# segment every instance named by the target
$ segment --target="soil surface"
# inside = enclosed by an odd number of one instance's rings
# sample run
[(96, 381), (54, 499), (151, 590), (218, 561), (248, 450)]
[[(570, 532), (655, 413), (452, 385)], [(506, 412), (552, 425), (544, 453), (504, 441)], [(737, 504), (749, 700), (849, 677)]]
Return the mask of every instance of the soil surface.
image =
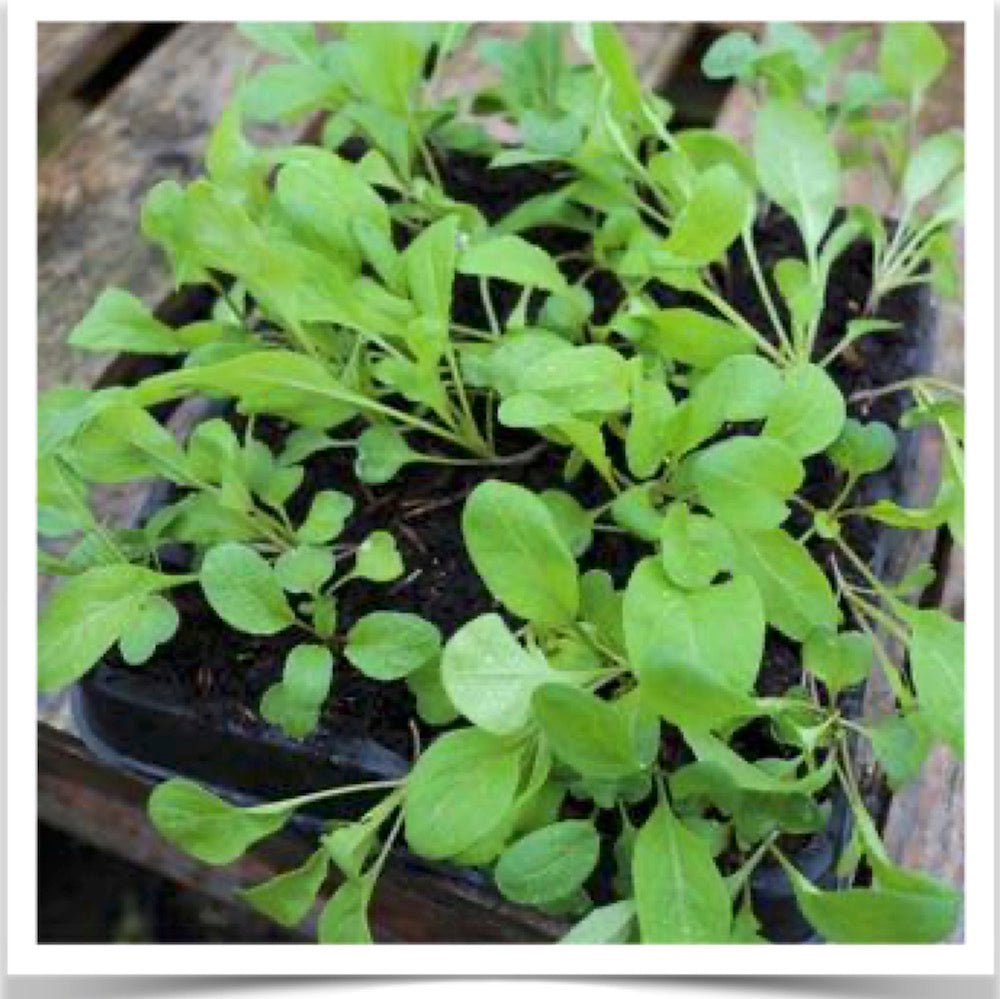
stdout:
[[(359, 618), (376, 609), (413, 611), (435, 623), (446, 637), (474, 616), (497, 607), (473, 569), (461, 538), (460, 515), (464, 500), (478, 483), (490, 477), (520, 483), (534, 490), (564, 488), (587, 508), (608, 500), (607, 489), (589, 468), (569, 483), (562, 476), (566, 452), (553, 445), (526, 464), (477, 467), (410, 465), (385, 486), (365, 486), (352, 475), (352, 451), (325, 451), (306, 461), (306, 478), (288, 506), (294, 519), (304, 515), (316, 490), (334, 488), (352, 495), (356, 510), (339, 542), (353, 547), (374, 529), (388, 530), (395, 536), (406, 566), (405, 576), (390, 585), (352, 581), (340, 593), (338, 632), (342, 634)], [(267, 638), (237, 634), (223, 627), (194, 586), (175, 592), (182, 622), (178, 635), (137, 671), (169, 701), (183, 703), (211, 723), (265, 730), (256, 713), (262, 694), (280, 675), (285, 654), (303, 637), (297, 631)], [(409, 720), (415, 716), (413, 700), (404, 683), (381, 684), (365, 678), (341, 659), (319, 731), (305, 742), (321, 752), (338, 735), (368, 736), (406, 757), (410, 751)], [(877, 315), (900, 323), (900, 331), (864, 337), (832, 366), (832, 374), (846, 395), (903, 378), (918, 370), (920, 295), (907, 289), (884, 300)], [(486, 172), (474, 157), (453, 157), (443, 175), (451, 196), (478, 204), (488, 219), (496, 220), (527, 198), (554, 188), (561, 182), (530, 166)], [(836, 342), (849, 321), (860, 314), (870, 286), (871, 248), (859, 242), (845, 252), (832, 269), (817, 349), (819, 357)], [(638, 539), (597, 531), (580, 567), (605, 569), (623, 586), (637, 560), (653, 550)], [(779, 695), (801, 679), (797, 648), (770, 629), (757, 686), (760, 695)], [(770, 327), (743, 252), (737, 248), (718, 278), (728, 300), (761, 331)], [(765, 273), (779, 258), (803, 255), (797, 231), (786, 215), (772, 210), (757, 226), (756, 241)], [(821, 455), (806, 461), (807, 478), (801, 494), (818, 506), (831, 502), (840, 482), (830, 461)], [(525, 235), (555, 254), (586, 250), (587, 236), (567, 229), (535, 229)], [(462, 278), (456, 284), (454, 312), (461, 322), (486, 326), (477, 284)], [(618, 306), (623, 294), (612, 275), (597, 273), (586, 279), (600, 315), (607, 318)], [(880, 536), (869, 523), (856, 519), (849, 525), (848, 542), (870, 563)], [(778, 750), (762, 726), (750, 726), (740, 741), (750, 756), (774, 755)], [(894, 394), (852, 414), (897, 424), (902, 400)], [(535, 435), (498, 428), (498, 452), (515, 455), (538, 442)], [(519, 289), (494, 280), (489, 286), (501, 319), (514, 307)], [(899, 460), (884, 475), (871, 477), (868, 489), (899, 496)], [(279, 421), (257, 420), (256, 432), (276, 448), (289, 429)], [(686, 297), (662, 286), (654, 292), (663, 305), (688, 304)], [(437, 442), (412, 435), (410, 445), (424, 452), (440, 451)], [(809, 525), (795, 507), (789, 525), (796, 533)], [(825, 560), (824, 542), (810, 542), (817, 559)], [(113, 652), (107, 662), (116, 668), (129, 669)], [(567, 261), (566, 275), (579, 274), (577, 261)], [(729, 426), (723, 435), (747, 432), (747, 426)], [(668, 756), (677, 749), (674, 744), (663, 746)]]

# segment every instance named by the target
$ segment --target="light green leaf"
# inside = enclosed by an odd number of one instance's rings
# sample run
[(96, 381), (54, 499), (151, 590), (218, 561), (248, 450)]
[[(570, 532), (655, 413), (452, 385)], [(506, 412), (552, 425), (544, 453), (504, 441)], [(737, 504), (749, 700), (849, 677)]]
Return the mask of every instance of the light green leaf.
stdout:
[(895, 791), (918, 776), (932, 744), (930, 728), (921, 712), (915, 711), (905, 714), (892, 714), (880, 719), (875, 725), (865, 728), (875, 757), (885, 773), (885, 777), (890, 788)]
[(151, 821), (159, 833), (172, 844), (202, 862), (213, 865), (225, 865), (239, 858), (251, 845), (282, 828), (291, 811), (274, 805), (239, 809), (187, 779), (173, 778), (158, 785), (148, 799), (147, 808)]
[(516, 235), (501, 235), (473, 244), (460, 255), (457, 268), (461, 273), (502, 279), (523, 286), (537, 288), (555, 293), (565, 293), (568, 289), (567, 283), (553, 260), (545, 251)]
[(584, 776), (611, 779), (632, 775), (640, 769), (640, 762), (626, 716), (613, 705), (575, 687), (549, 683), (536, 688), (531, 700), (532, 711), (554, 753)]
[(592, 821), (568, 820), (550, 825), (535, 831), (520, 839), (502, 853), (494, 871), (499, 892), (512, 901), (530, 905), (543, 905), (569, 896), (582, 886), (596, 865), (600, 847), (600, 839)]
[(153, 654), (157, 647), (171, 639), (176, 632), (179, 625), (179, 616), (172, 602), (157, 594), (151, 594), (137, 606), (134, 614), (127, 623), (119, 638), (119, 646), (123, 659), (132, 666), (146, 662)]
[(822, 451), (837, 439), (843, 428), (846, 415), (845, 401), (840, 391), (823, 368), (813, 364), (804, 364), (785, 370), (783, 388), (773, 403), (763, 433), (782, 442), (797, 456), (804, 457)]
[(342, 533), (347, 519), (354, 510), (354, 501), (349, 495), (333, 490), (323, 490), (315, 495), (306, 519), (296, 532), (296, 538), (305, 544), (320, 544), (331, 541)]
[(639, 831), (634, 847), (632, 875), (641, 939), (643, 943), (720, 943), (728, 941), (732, 919), (731, 901), (724, 879), (715, 864), (707, 845), (675, 818), (667, 805), (661, 802)]
[(441, 677), (450, 702), (477, 727), (499, 735), (510, 734), (523, 727), (529, 719), (532, 693), (543, 683), (572, 682), (575, 676), (550, 669), (540, 652), (525, 652), (498, 614), (485, 614), (462, 626), (446, 643), (441, 663)]
[(691, 265), (702, 267), (722, 258), (729, 247), (740, 234), (752, 209), (751, 191), (734, 169), (727, 164), (718, 164), (699, 175), (693, 186), (690, 199), (674, 221), (669, 235), (661, 249)]
[(664, 570), (675, 585), (688, 589), (698, 589), (709, 585), (721, 571), (728, 568), (732, 561), (732, 545), (725, 527), (712, 517), (694, 513), (682, 502), (675, 502), (668, 507), (660, 528), (661, 559)]
[(852, 632), (836, 633), (822, 629), (811, 632), (803, 646), (803, 667), (827, 685), (833, 699), (840, 692), (863, 681), (868, 675), (872, 667), (874, 652), (871, 638), (864, 632)]
[(200, 583), (207, 600), (218, 615), (232, 627), (250, 634), (265, 635), (279, 633), (295, 621), (295, 616), (285, 597), (280, 584), (270, 564), (252, 548), (236, 542), (228, 542), (212, 547), (205, 555), (199, 574)]
[(92, 568), (69, 579), (52, 594), (40, 616), (38, 626), (38, 686), (41, 691), (57, 690), (80, 677), (108, 651), (127, 629), (150, 595), (173, 586), (173, 578), (136, 565), (117, 564)]
[(700, 368), (713, 368), (727, 357), (736, 354), (752, 354), (755, 348), (753, 338), (740, 328), (726, 321), (694, 309), (674, 307), (652, 311), (645, 315), (653, 327), (642, 339), (642, 343), (668, 359), (675, 360)]
[(419, 459), (419, 455), (410, 448), (405, 439), (396, 429), (388, 425), (380, 424), (368, 428), (356, 439), (357, 455), (354, 467), (357, 475), (361, 481), (371, 484), (382, 484), (391, 480), (403, 466)]
[(351, 574), (352, 578), (363, 578), (378, 582), (389, 582), (399, 577), (404, 571), (405, 567), (393, 536), (385, 531), (373, 531), (357, 549), (354, 567)]
[(960, 898), (955, 890), (938, 882), (927, 875), (879, 864), (880, 883), (873, 887), (830, 891), (818, 889), (790, 864), (784, 865), (803, 915), (825, 940), (832, 943), (935, 943), (944, 940), (955, 928), (960, 910)]
[(579, 603), (578, 573), (576, 563), (545, 504), (536, 496), (522, 487), (498, 481), (489, 481), (478, 485), (467, 500), (462, 517), (463, 536), (474, 566), (492, 595), (518, 616), (540, 624), (559, 625), (568, 623), (575, 618)]
[(332, 655), (325, 646), (302, 644), (292, 649), (286, 658), (281, 681), (268, 688), (261, 700), (260, 714), (268, 723), (279, 726), (290, 738), (301, 739), (316, 727), (322, 705), (329, 693), (332, 677)]
[(340, 886), (324, 907), (318, 920), (318, 942), (325, 944), (369, 944), (373, 942), (367, 916), (367, 912), (374, 886), (374, 878), (369, 876), (357, 879), (349, 879)]
[(304, 545), (283, 552), (274, 563), (274, 572), (282, 588), (287, 592), (316, 594), (333, 573), (335, 562), (333, 553), (330, 549)]
[(651, 477), (662, 463), (669, 450), (671, 442), (671, 422), (674, 412), (674, 399), (666, 385), (661, 379), (642, 377), (637, 368), (631, 391), (631, 417), (625, 439), (626, 460), (631, 473), (640, 479)]
[(428, 859), (442, 859), (457, 855), (488, 834), (513, 806), (519, 783), (521, 749), (494, 735), (472, 728), (448, 732), (436, 739), (418, 760), (409, 776), (405, 806), (406, 838), (412, 850)]
[(794, 218), (811, 253), (815, 252), (830, 223), (839, 195), (839, 165), (836, 151), (823, 125), (813, 112), (791, 100), (771, 99), (757, 113), (754, 143), (754, 154), (758, 177), (764, 192)]
[[(553, 408), (551, 418), (555, 423), (556, 411), (560, 415), (616, 412), (625, 409), (629, 401), (630, 374), (628, 364), (618, 351), (601, 344), (590, 344), (563, 350), (550, 352), (536, 360), (517, 375), (515, 391), (519, 394), (528, 394)], [(514, 395), (505, 401), (504, 408), (509, 410), (509, 403), (519, 395)]]
[(595, 908), (560, 939), (560, 944), (608, 944), (629, 942), (636, 919), (636, 908), (634, 900), (626, 899), (621, 901)]
[(960, 758), (964, 752), (964, 626), (939, 610), (921, 610), (911, 613), (912, 635), (910, 646), (910, 662), (922, 716), (929, 730), (951, 747)]
[(458, 216), (451, 215), (439, 220), (424, 230), (407, 248), (402, 255), (411, 296), (422, 314), (445, 320), (451, 315), (452, 293), (458, 249)]
[(182, 348), (173, 330), (153, 316), (142, 301), (124, 290), (112, 288), (103, 292), (86, 315), (69, 334), (68, 341), (71, 345), (92, 351), (124, 351), (137, 354), (173, 355), (181, 352)]
[(441, 636), (437, 627), (415, 614), (389, 611), (375, 611), (361, 618), (349, 631), (344, 652), (347, 659), (366, 676), (382, 681), (395, 680), (414, 672), (438, 657), (441, 650)]
[(779, 441), (768, 438), (740, 436), (716, 443), (690, 459), (692, 479), (705, 506), (728, 525), (743, 528), (762, 529), (776, 527), (785, 520), (789, 512), (784, 500), (797, 490), (804, 480), (804, 469), (792, 450)]
[(250, 78), (240, 90), (240, 106), (249, 120), (268, 122), (290, 119), (310, 111), (334, 108), (339, 88), (335, 79), (315, 64), (307, 63), (281, 63), (267, 66)]
[(575, 557), (579, 557), (589, 548), (592, 540), (592, 517), (571, 494), (558, 489), (549, 489), (540, 493), (539, 497), (548, 509), (558, 530)]
[(329, 866), (329, 857), (325, 849), (321, 848), (313, 853), (300, 867), (278, 875), (260, 884), (237, 891), (237, 895), (257, 911), (285, 927), (295, 926), (306, 917), (327, 874)]
[(671, 585), (657, 559), (647, 557), (632, 573), (624, 598), (625, 639), (630, 663), (639, 676), (642, 694), (647, 704), (675, 724), (700, 728), (710, 727), (732, 718), (755, 713), (754, 705), (748, 696), (760, 667), (764, 637), (764, 615), (760, 597), (751, 579), (740, 575), (731, 581), (687, 593)]
[(907, 162), (902, 183), (902, 192), (906, 204), (911, 207), (939, 189), (944, 182), (963, 165), (964, 144), (961, 135), (955, 132), (945, 132), (927, 138), (918, 146)]
[(835, 630), (842, 618), (829, 583), (820, 568), (802, 545), (781, 529), (747, 532), (733, 532), (735, 568), (750, 575), (756, 582), (762, 598), (768, 622), (788, 637), (803, 642), (814, 629)]
[(939, 76), (949, 61), (947, 48), (937, 31), (928, 24), (917, 22), (889, 22), (884, 25), (879, 52), (879, 70), (886, 85), (893, 94), (913, 100), (918, 98)]
[(892, 461), (896, 450), (896, 437), (890, 427), (876, 420), (865, 424), (848, 417), (837, 440), (829, 447), (827, 452), (832, 461), (842, 470), (857, 476), (880, 471)]

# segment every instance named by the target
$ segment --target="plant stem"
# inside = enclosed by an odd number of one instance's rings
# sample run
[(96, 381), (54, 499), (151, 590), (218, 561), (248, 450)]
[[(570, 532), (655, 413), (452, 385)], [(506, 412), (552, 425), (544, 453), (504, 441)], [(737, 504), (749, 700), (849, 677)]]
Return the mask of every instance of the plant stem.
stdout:
[(851, 395), (849, 401), (870, 400), (886, 395), (908, 390), (917, 391), (923, 387), (936, 388), (949, 393), (964, 397), (964, 387), (943, 379), (930, 376), (917, 376), (911, 378), (900, 380), (878, 388), (857, 391)]
[(741, 315), (716, 293), (704, 286), (697, 292), (717, 309), (723, 316), (739, 327), (754, 339), (760, 350), (780, 366), (785, 366), (785, 360), (772, 344), (768, 341)]
[(791, 343), (778, 314), (774, 301), (766, 282), (756, 250), (751, 228), (746, 227), (741, 234), (742, 243), (754, 277), (758, 292), (767, 312), (774, 330), (785, 353), (791, 358), (793, 353)]
[(406, 777), (400, 779), (376, 781), (325, 789), (296, 797), (249, 807), (245, 810), (257, 814), (270, 814), (275, 812), (290, 811), (305, 805), (334, 797), (374, 790), (396, 788), (406, 783)]
[(494, 339), (499, 338), (502, 333), (501, 327), (498, 321), (493, 305), (489, 291), (488, 277), (481, 275), (478, 282), (481, 296), (488, 321)]

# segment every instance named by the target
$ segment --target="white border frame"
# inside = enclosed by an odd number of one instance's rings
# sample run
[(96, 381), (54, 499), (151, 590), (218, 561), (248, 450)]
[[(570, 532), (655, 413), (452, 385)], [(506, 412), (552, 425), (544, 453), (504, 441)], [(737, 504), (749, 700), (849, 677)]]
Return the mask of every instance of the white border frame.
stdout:
[[(995, 512), (995, 316), (991, 294), (997, 281), (994, 251), (994, 80), (992, 7), (981, 0), (887, 2), (883, 0), (847, 0), (809, 7), (791, 0), (699, 0), (698, 19), (821, 20), (871, 21), (899, 18), (966, 22), (967, 169), (966, 327), (974, 332), (967, 345), (968, 466), (967, 518), (973, 545), (966, 551), (967, 687), (966, 860), (965, 943), (955, 945), (799, 947), (670, 946), (566, 948), (516, 945), (410, 946), (395, 948), (389, 961), (383, 949), (366, 947), (184, 946), (38, 945), (36, 938), (36, 828), (35, 591), (28, 583), (35, 575), (35, 440), (36, 370), (36, 199), (27, 195), (36, 189), (36, 23), (40, 20), (128, 20), (135, 17), (205, 20), (264, 19), (277, 13), (273, 4), (214, 2), (206, 19), (206, 0), (142, 5), (116, 0), (74, 3), (70, 0), (16, 0), (8, 10), (9, 236), (15, 251), (9, 259), (7, 320), (9, 361), (6, 377), (9, 513), (7, 672), (7, 969), (10, 974), (215, 975), (516, 975), (520, 976), (793, 975), (991, 974), (994, 970), (995, 885), (994, 712)], [(500, 11), (477, 6), (475, 20), (606, 19), (611, 11), (595, 3), (560, 6), (509, 0)], [(340, 11), (324, 3), (284, 0), (279, 13), (287, 19), (324, 20)], [(659, 20), (672, 6), (661, 2), (617, 5), (612, 14), (620, 20)], [(453, 2), (424, 3), (418, 13), (427, 19), (468, 18), (468, 6)], [(366, 16), (405, 20), (416, 12), (403, 4), (376, 3), (365, 7)]]

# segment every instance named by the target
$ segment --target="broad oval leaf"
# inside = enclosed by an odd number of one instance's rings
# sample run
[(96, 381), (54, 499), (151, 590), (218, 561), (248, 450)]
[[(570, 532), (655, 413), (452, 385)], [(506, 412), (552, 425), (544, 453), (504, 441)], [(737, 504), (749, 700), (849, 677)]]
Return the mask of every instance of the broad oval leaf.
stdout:
[(173, 330), (154, 316), (142, 301), (124, 290), (112, 288), (103, 292), (85, 316), (69, 334), (68, 341), (72, 346), (97, 351), (124, 351), (137, 354), (172, 355), (181, 352), (182, 347)]
[(199, 579), (206, 599), (218, 615), (232, 627), (250, 634), (266, 635), (278, 633), (294, 622), (295, 617), (272, 567), (258, 552), (248, 546), (235, 542), (229, 542), (212, 547), (206, 554), (200, 568)]
[(753, 338), (742, 329), (724, 320), (690, 308), (674, 307), (651, 311), (647, 317), (653, 329), (642, 338), (642, 346), (651, 348), (666, 358), (683, 362), (698, 368), (710, 369), (729, 356), (736, 354), (752, 354), (755, 348)]
[(568, 288), (566, 281), (553, 260), (544, 250), (516, 235), (508, 234), (488, 238), (467, 248), (459, 257), (457, 269), (464, 274), (503, 279), (522, 286), (538, 288), (555, 293), (565, 293)]
[(255, 909), (286, 928), (295, 926), (304, 919), (313, 905), (317, 894), (327, 875), (329, 864), (329, 854), (322, 848), (313, 853), (304, 864), (293, 870), (282, 873), (260, 884), (240, 890), (236, 894)]
[(415, 614), (389, 611), (374, 611), (360, 619), (349, 631), (344, 652), (347, 659), (365, 675), (381, 681), (395, 680), (412, 673), (437, 657), (441, 650), (441, 635), (436, 626)]
[(518, 616), (541, 624), (560, 625), (574, 621), (579, 605), (579, 588), (576, 562), (544, 503), (526, 488), (498, 481), (488, 481), (478, 485), (467, 500), (462, 517), (463, 536), (474, 566), (492, 595)]
[(630, 940), (636, 918), (636, 906), (632, 898), (595, 908), (560, 939), (560, 944), (602, 944), (625, 943)]
[(373, 942), (367, 916), (367, 912), (374, 886), (374, 879), (369, 876), (346, 880), (337, 890), (324, 907), (320, 915), (317, 926), (318, 942), (325, 944), (369, 944)]
[(751, 191), (737, 172), (727, 164), (717, 164), (699, 175), (694, 184), (690, 198), (674, 222), (669, 235), (663, 244), (663, 250), (693, 266), (703, 266), (721, 258), (742, 230), (752, 210)]
[(910, 646), (910, 663), (923, 718), (931, 732), (948, 744), (960, 758), (964, 752), (964, 626), (939, 610), (922, 610), (912, 613), (912, 636)]
[(521, 749), (492, 734), (472, 728), (444, 733), (420, 757), (409, 776), (404, 810), (407, 841), (414, 851), (429, 859), (442, 859), (457, 855), (488, 834), (506, 814), (514, 802), (519, 782)]
[(270, 723), (279, 726), (290, 738), (301, 739), (316, 727), (322, 705), (329, 693), (333, 671), (332, 653), (324, 646), (303, 644), (293, 648), (286, 658), (281, 681), (268, 688), (261, 701), (260, 710), (261, 716)]
[(797, 456), (804, 457), (822, 451), (838, 438), (843, 428), (846, 416), (846, 406), (843, 395), (824, 369), (814, 364), (804, 364), (785, 371), (783, 388), (773, 403), (763, 433), (782, 442)]
[(757, 112), (754, 142), (754, 154), (757, 173), (763, 191), (794, 218), (810, 251), (815, 252), (830, 223), (839, 194), (839, 165), (836, 151), (823, 125), (815, 113), (795, 101), (784, 99), (771, 99)]
[(494, 870), (497, 886), (505, 897), (513, 901), (530, 905), (540, 905), (568, 897), (584, 884), (596, 865), (600, 847), (600, 839), (592, 821), (569, 820), (556, 823), (530, 833), (513, 844), (502, 853)]

